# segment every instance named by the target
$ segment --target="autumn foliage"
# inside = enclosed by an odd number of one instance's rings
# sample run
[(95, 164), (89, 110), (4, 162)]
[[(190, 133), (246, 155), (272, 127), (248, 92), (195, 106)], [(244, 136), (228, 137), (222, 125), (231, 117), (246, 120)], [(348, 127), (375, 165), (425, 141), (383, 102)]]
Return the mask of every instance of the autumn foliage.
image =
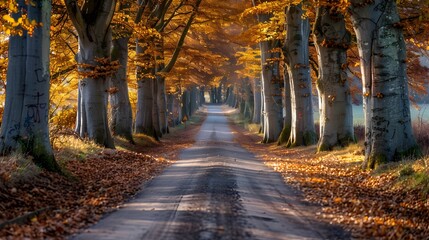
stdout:
[[(288, 0), (249, 1), (187, 0), (157, 1), (136, 1), (122, 0), (116, 2), (115, 11), (107, 33), (112, 33), (112, 40), (127, 39), (126, 48), (128, 52), (126, 73), (121, 81), (125, 83), (132, 112), (130, 119), (136, 120), (139, 90), (143, 79), (157, 84), (152, 85), (154, 105), (165, 111), (171, 127), (189, 118), (186, 113), (180, 118), (182, 107), (186, 105), (186, 93), (196, 89), (219, 96), (216, 102), (225, 102), (228, 94), (235, 97), (232, 105), (240, 110), (254, 108), (249, 102), (261, 86), (255, 86), (262, 70), (273, 64), (278, 64), (278, 78), (271, 81), (281, 85), (278, 97), (286, 95), (283, 80), (287, 74), (282, 44), (286, 31), (286, 7), (300, 3), (305, 13), (302, 17), (314, 24), (317, 7), (324, 6), (344, 14), (347, 30), (354, 34), (349, 8), (353, 5), (360, 7), (372, 4), (372, 0), (310, 1)], [(112, 78), (121, 68), (119, 61), (113, 61), (108, 57), (96, 58), (94, 64), (76, 63), (79, 50), (79, 36), (69, 17), (63, 0), (53, 0), (50, 33), (50, 86), (49, 113), (51, 141), (57, 156), (67, 154), (66, 160), (59, 157), (63, 174), (47, 172), (33, 165), (30, 157), (22, 153), (0, 159), (0, 238), (57, 238), (75, 233), (79, 229), (97, 221), (103, 214), (114, 209), (137, 191), (142, 183), (158, 173), (169, 161), (160, 155), (167, 152), (172, 160), (177, 157), (177, 152), (191, 143), (196, 129), (183, 131), (176, 135), (167, 135), (160, 143), (139, 134), (135, 135), (137, 144), (123, 147), (125, 140), (117, 136), (115, 140), (119, 150), (106, 150), (87, 142), (85, 134), (77, 137), (75, 133), (79, 82), (85, 78)], [(423, 146), (424, 158), (413, 159), (389, 165), (377, 171), (361, 171), (362, 149), (357, 147), (339, 152), (314, 154), (315, 148), (284, 149), (278, 146), (257, 144), (260, 137), (239, 134), (238, 141), (266, 161), (267, 165), (282, 174), (286, 182), (303, 191), (307, 201), (320, 205), (323, 209), (317, 214), (320, 218), (348, 227), (356, 238), (421, 239), (429, 237), (428, 199), (429, 185), (427, 153), (429, 144), (427, 119), (421, 119), (413, 124), (417, 142)], [(403, 31), (408, 52), (404, 61), (407, 65), (411, 101), (416, 104), (426, 96), (429, 79), (429, 67), (423, 63), (429, 58), (429, 0), (402, 0), (396, 1), (401, 20), (393, 26)], [(20, 10), (15, 0), (0, 0), (0, 118), (4, 114), (9, 36), (14, 35), (21, 36), (43, 26), (43, 23), (29, 20), (24, 9), (20, 18), (14, 17)], [(360, 60), (356, 36), (351, 36), (352, 42), (338, 46), (347, 50), (347, 62), (340, 67), (347, 72), (347, 79), (341, 79), (343, 85), (347, 80), (354, 103), (360, 104), (363, 97), (370, 97), (369, 93), (362, 95)], [(311, 83), (316, 84), (319, 69), (314, 39), (309, 38), (310, 66), (295, 64), (293, 69), (311, 69)], [(261, 64), (260, 42), (271, 41), (278, 44), (268, 53), (276, 55)], [(102, 93), (113, 95), (121, 91), (118, 87), (109, 85)], [(354, 134), (362, 139), (365, 135), (365, 126), (357, 126)], [(75, 141), (85, 145), (85, 150), (66, 145)], [(172, 107), (158, 104), (169, 97)], [(386, 97), (382, 92), (374, 94), (376, 100)], [(267, 21), (256, 21), (260, 15), (269, 16)], [(323, 41), (321, 45), (328, 48), (333, 42)], [(318, 93), (314, 92), (302, 97), (315, 97)], [(263, 129), (260, 124), (254, 123), (254, 129)], [(159, 114), (159, 109), (151, 111), (151, 115)], [(106, 96), (106, 104), (110, 112), (114, 106), (108, 105)], [(75, 2), (81, 5), (87, 1), (80, 0)], [(38, 1), (24, 1), (29, 5)], [(330, 96), (332, 103), (336, 96)]]

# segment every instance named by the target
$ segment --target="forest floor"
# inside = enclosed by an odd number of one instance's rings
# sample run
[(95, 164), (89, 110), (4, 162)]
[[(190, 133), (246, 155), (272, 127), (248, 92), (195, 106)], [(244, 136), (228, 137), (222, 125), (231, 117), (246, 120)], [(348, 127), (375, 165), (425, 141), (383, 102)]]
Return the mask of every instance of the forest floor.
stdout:
[(429, 200), (428, 196), (429, 176), (428, 158), (400, 162), (387, 165), (377, 170), (371, 171), (361, 171), (363, 157), (361, 144), (355, 144), (345, 149), (337, 149), (331, 152), (316, 153), (316, 146), (302, 147), (288, 149), (275, 143), (271, 144), (264, 144), (260, 143), (262, 136), (255, 131), (257, 127), (246, 125), (237, 112), (229, 119), (236, 124), (231, 124), (235, 134), (235, 140), (258, 157), (264, 160), (266, 165), (281, 173), (286, 183), (303, 192), (306, 202), (320, 205), (320, 211), (315, 213), (319, 218), (328, 220), (333, 224), (339, 224), (351, 232), (353, 238), (362, 239), (429, 239)]
[(145, 182), (151, 179), (176, 160), (180, 151), (192, 145), (206, 114), (201, 110), (189, 120), (186, 127), (182, 126), (170, 129), (170, 134), (165, 135), (159, 143), (143, 135), (135, 135), (136, 144), (132, 145), (120, 138), (115, 138), (116, 150), (104, 149), (92, 144), (83, 142), (71, 136), (61, 136), (54, 141), (56, 158), (64, 170), (62, 175), (41, 170), (32, 163), (31, 159), (26, 158), (19, 154), (12, 156), (0, 158), (0, 239), (43, 239), (50, 238), (61, 239), (76, 232), (80, 229), (97, 222), (103, 214), (113, 211), (137, 193)]

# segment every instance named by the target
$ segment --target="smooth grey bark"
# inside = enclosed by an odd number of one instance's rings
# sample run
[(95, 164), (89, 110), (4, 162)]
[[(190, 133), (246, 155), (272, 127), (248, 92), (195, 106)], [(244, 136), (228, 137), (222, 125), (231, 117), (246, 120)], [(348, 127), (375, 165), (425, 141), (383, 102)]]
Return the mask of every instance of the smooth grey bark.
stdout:
[(160, 108), (159, 103), (160, 105), (159, 99), (160, 101), (159, 95), (160, 91), (159, 93), (160, 84), (156, 76), (153, 80), (152, 85), (153, 98), (152, 105), (152, 116), (153, 126), (156, 134), (158, 138), (161, 138), (163, 134), (162, 133), (161, 125), (160, 112)]
[(363, 88), (363, 97), (365, 121), (365, 160), (362, 168), (374, 168), (381, 164), (401, 159), (404, 155), (419, 154), (419, 150), (412, 132), (409, 104), (406, 68), (406, 49), (402, 30), (398, 24), (400, 20), (397, 10), (396, 1), (390, 0), (376, 0), (369, 3), (364, 1), (352, 0), (350, 10), (352, 22), (356, 33), (361, 64)]
[(199, 94), (200, 92), (199, 99), (200, 97), (199, 104), (201, 106), (206, 103), (205, 100), (205, 87), (203, 86), (200, 87), (200, 91)]
[(173, 127), (177, 126), (180, 122), (180, 117), (179, 110), (180, 110), (177, 106), (177, 94), (169, 93), (167, 95), (167, 107), (169, 119), (169, 126)]
[(279, 62), (273, 62), (272, 59), (279, 58), (278, 53), (274, 53), (272, 50), (277, 46), (277, 41), (265, 41), (260, 43), (262, 72), (262, 77), (261, 81), (263, 86), (263, 102), (264, 106), (263, 119), (264, 117), (263, 143), (269, 143), (277, 141), (283, 128), (282, 113), (282, 100), (280, 88), (280, 77)]
[(280, 145), (286, 144), (289, 140), (291, 131), (292, 121), (291, 97), (291, 91), (289, 75), (288, 72), (287, 67), (285, 64), (284, 80), (283, 97), (282, 102), (283, 100), (283, 114), (284, 112), (283, 121), (283, 128), (277, 143)]
[(260, 78), (254, 78), (252, 82), (254, 83), (252, 84), (253, 90), (253, 101), (254, 105), (253, 108), (252, 123), (259, 124), (261, 120), (261, 82)]
[(249, 79), (245, 79), (247, 83), (244, 83), (244, 94), (243, 98), (244, 104), (244, 112), (243, 114), (244, 118), (249, 120), (249, 122), (251, 121), (253, 117), (254, 107), (254, 98), (253, 94), (251, 90), (251, 84), (247, 82), (249, 81)]
[(82, 137), (87, 137), (95, 142), (108, 148), (114, 148), (114, 143), (108, 125), (107, 109), (109, 82), (110, 77), (106, 74), (102, 73), (98, 73), (97, 75), (91, 74), (96, 66), (102, 65), (99, 59), (106, 60), (110, 60), (111, 55), (112, 35), (110, 25), (113, 16), (116, 0), (105, 1), (97, 0), (84, 2), (80, 9), (76, 0), (65, 0), (68, 14), (78, 34), (79, 40), (79, 51), (77, 55), (77, 61), (80, 65), (79, 70), (83, 75), (83, 79), (79, 80), (78, 100), (78, 109), (79, 111), (76, 126), (76, 132)]
[(165, 77), (161, 76), (157, 76), (157, 87), (158, 85), (157, 94), (157, 99), (159, 112), (160, 130), (162, 134), (165, 134), (169, 132), (168, 124), (167, 99), (166, 88), (165, 81)]
[(157, 67), (156, 68), (157, 74), (156, 78), (157, 82), (157, 99), (159, 114), (159, 120), (160, 130), (161, 134), (165, 134), (169, 132), (168, 126), (167, 103), (165, 76), (163, 73), (159, 74), (165, 67), (164, 58), (164, 40), (162, 35), (160, 38), (155, 41), (156, 53), (157, 51), (156, 60)]
[(128, 45), (129, 37), (124, 37), (113, 40), (113, 46), (111, 55), (112, 61), (119, 61), (120, 67), (116, 73), (112, 77), (110, 83), (110, 93), (111, 117), (110, 128), (113, 134), (114, 135), (121, 136), (127, 139), (128, 141), (133, 142), (132, 131), (132, 126), (133, 122), (132, 115), (132, 111), (128, 92), (127, 75), (128, 53)]
[(136, 71), (136, 76), (138, 85), (137, 94), (136, 119), (135, 118), (134, 131), (137, 133), (142, 133), (152, 137), (157, 140), (159, 140), (159, 135), (157, 129), (156, 124), (153, 112), (157, 110), (154, 108), (156, 93), (154, 90), (154, 85), (156, 81), (153, 76), (155, 76), (155, 69), (151, 64), (154, 60), (154, 56), (151, 54), (146, 52), (146, 49), (141, 47), (139, 44), (139, 40), (137, 40), (136, 49), (136, 53), (141, 56), (140, 61), (149, 67), (137, 66)]
[(216, 103), (222, 103), (222, 93), (223, 85), (222, 83), (218, 85), (220, 86), (216, 88)]
[(264, 109), (265, 104), (264, 103), (264, 98), (265, 100), (264, 93), (264, 86), (261, 80), (261, 107), (260, 112), (261, 116), (260, 125), (259, 133), (263, 133), (265, 128), (264, 125), (265, 127)]
[(185, 117), (188, 120), (190, 116), (189, 103), (189, 90), (187, 89), (184, 91), (183, 92), (181, 97), (182, 115), (182, 122)]
[(290, 5), (286, 11), (286, 23), (285, 27), (287, 31), (283, 51), (289, 75), (291, 94), (291, 99), (292, 121), (290, 137), (287, 146), (289, 147), (305, 145), (311, 145), (316, 143), (316, 136), (313, 117), (312, 94), (312, 86), (309, 65), (309, 51), (308, 47), (309, 41), (309, 33), (310, 31), (308, 18), (303, 18), (304, 13), (301, 5)]
[(313, 31), (315, 44), (318, 55), (319, 75), (317, 82), (317, 87), (319, 95), (320, 121), (320, 138), (318, 144), (318, 151), (324, 151), (331, 150), (335, 146), (345, 146), (354, 141), (354, 136), (352, 106), (350, 91), (347, 79), (347, 50), (350, 44), (351, 39), (351, 35), (346, 29), (344, 17), (341, 13), (327, 7), (318, 7), (316, 19)]
[(211, 92), (211, 102), (215, 104), (217, 103), (221, 103), (222, 102), (221, 97), (220, 90), (221, 92), (221, 87), (220, 85), (217, 87), (212, 87)]
[(227, 96), (226, 103), (231, 107), (235, 107), (234, 104), (234, 88), (233, 86), (229, 86), (227, 89)]
[(198, 107), (197, 97), (198, 95), (197, 88), (194, 86), (193, 86), (190, 91), (190, 110), (191, 116), (197, 111)]
[[(152, 27), (160, 33), (161, 37), (155, 41), (155, 47), (157, 50), (155, 55), (156, 61), (156, 74), (157, 80), (154, 84), (154, 89), (156, 96), (154, 98), (153, 115), (154, 125), (158, 136), (160, 137), (164, 134), (169, 132), (168, 126), (167, 105), (165, 78), (165, 74), (170, 72), (175, 64), (178, 58), (185, 41), (185, 39), (198, 12), (198, 10), (202, 0), (196, 0), (193, 10), (184, 28), (171, 57), (168, 63), (164, 63), (164, 46), (163, 31), (170, 21), (165, 19), (165, 15), (170, 6), (172, 6), (172, 1), (148, 1), (151, 9), (151, 13), (149, 16), (151, 19)], [(184, 4), (181, 2), (180, 6)]]
[(149, 77), (144, 77), (138, 81), (138, 91), (137, 96), (138, 96), (136, 113), (135, 130), (136, 133), (142, 133), (152, 137), (159, 141), (158, 135), (154, 126), (153, 114), (154, 98), (153, 89), (154, 79)]
[[(5, 107), (2, 121), (0, 137), (0, 152), (4, 154), (20, 149), (23, 153), (31, 155), (35, 164), (48, 170), (52, 171), (61, 172), (61, 169), (55, 160), (50, 142), (49, 131), (49, 100), (50, 72), (49, 67), (50, 61), (49, 57), (50, 53), (50, 32), (51, 0), (41, 0), (27, 6), (24, 1), (18, 1), (21, 11), (26, 11), (27, 16), (30, 21), (34, 20), (38, 23), (42, 22), (43, 26), (35, 28), (31, 37), (25, 30), (22, 36), (16, 35), (9, 37), (7, 86)], [(12, 16), (17, 19), (23, 15), (20, 11)]]

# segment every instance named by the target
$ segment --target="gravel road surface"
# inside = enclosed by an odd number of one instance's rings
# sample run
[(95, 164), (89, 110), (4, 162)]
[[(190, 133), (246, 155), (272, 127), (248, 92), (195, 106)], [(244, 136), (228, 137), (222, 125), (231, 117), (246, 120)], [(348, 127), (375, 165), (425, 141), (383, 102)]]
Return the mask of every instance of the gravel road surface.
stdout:
[(303, 202), (300, 194), (285, 184), (280, 174), (273, 172), (252, 154), (233, 141), (233, 136), (225, 114), (225, 107), (209, 105), (207, 118), (202, 126), (195, 143), (192, 147), (181, 152), (180, 160), (168, 168), (160, 175), (143, 186), (143, 190), (132, 200), (116, 211), (106, 216), (98, 223), (71, 239), (210, 239), (348, 239), (349, 237), (341, 228), (330, 225), (316, 219), (315, 213), (321, 210)]

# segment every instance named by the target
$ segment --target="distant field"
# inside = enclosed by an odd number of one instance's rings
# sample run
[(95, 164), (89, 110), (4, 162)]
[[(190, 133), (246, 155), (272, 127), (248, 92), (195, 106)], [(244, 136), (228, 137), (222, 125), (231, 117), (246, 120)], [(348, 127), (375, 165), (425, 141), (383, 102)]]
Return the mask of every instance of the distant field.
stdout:
[[(420, 104), (418, 105), (419, 109), (413, 106), (411, 106), (411, 116), (413, 121), (417, 120), (420, 117), (424, 121), (429, 121), (429, 104)], [(364, 122), (363, 107), (362, 105), (356, 106), (358, 105), (353, 105), (353, 119), (354, 125), (363, 125)], [(313, 108), (315, 109), (314, 114), (314, 118), (315, 122), (319, 122), (319, 113), (317, 108)]]

